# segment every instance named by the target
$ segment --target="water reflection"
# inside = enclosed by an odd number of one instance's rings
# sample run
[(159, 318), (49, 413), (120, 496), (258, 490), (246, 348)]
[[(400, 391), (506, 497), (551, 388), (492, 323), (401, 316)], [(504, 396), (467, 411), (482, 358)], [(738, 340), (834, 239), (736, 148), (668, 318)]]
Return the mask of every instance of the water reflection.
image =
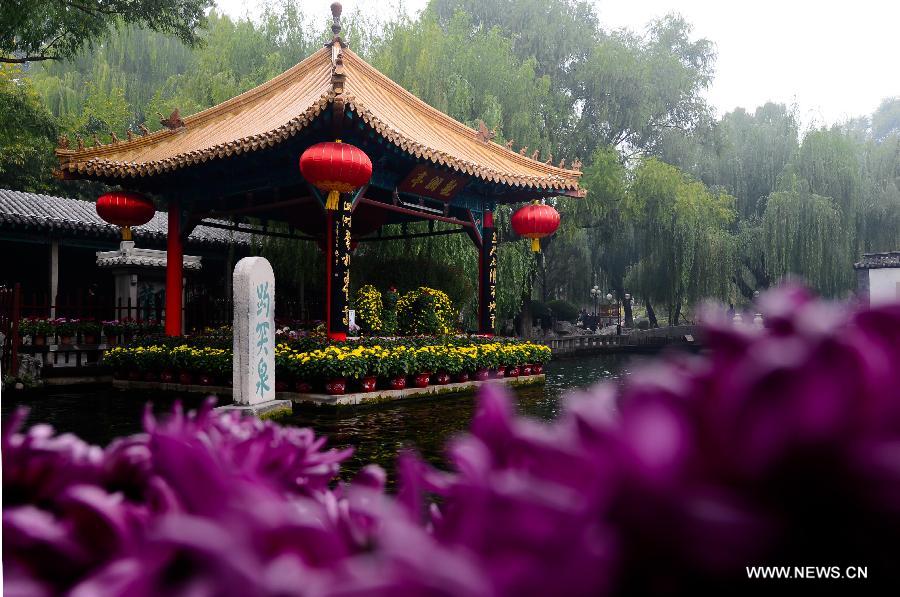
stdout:
[[(343, 474), (350, 478), (363, 464), (375, 462), (392, 471), (398, 450), (412, 447), (431, 463), (441, 467), (444, 444), (450, 437), (468, 428), (475, 405), (475, 395), (455, 396), (407, 400), (373, 406), (347, 407), (303, 407), (296, 410), (290, 422), (300, 426), (312, 426), (318, 433), (328, 435), (331, 447), (353, 446), (355, 451)], [(145, 391), (122, 392), (105, 386), (58, 389), (48, 388), (30, 392), (3, 392), (2, 414), (5, 419), (19, 403), (31, 408), (27, 424), (49, 423), (62, 432), (73, 432), (90, 442), (104, 444), (119, 436), (140, 432), (143, 406), (151, 401), (155, 413), (169, 412), (177, 396)], [(603, 355), (552, 361), (545, 369), (547, 385), (517, 389), (518, 410), (525, 415), (548, 420), (558, 416), (562, 396), (566, 390), (587, 387), (604, 379), (615, 379), (627, 373), (630, 358), (620, 355)], [(186, 408), (196, 408), (203, 398), (195, 395), (182, 398)]]

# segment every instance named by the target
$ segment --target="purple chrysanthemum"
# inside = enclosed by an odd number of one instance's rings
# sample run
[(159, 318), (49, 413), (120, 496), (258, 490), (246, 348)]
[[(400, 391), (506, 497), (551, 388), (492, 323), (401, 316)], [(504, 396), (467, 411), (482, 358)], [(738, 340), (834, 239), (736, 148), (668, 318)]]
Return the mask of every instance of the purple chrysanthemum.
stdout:
[(162, 423), (147, 415), (144, 434), (118, 440), (105, 449), (90, 446), (70, 435), (55, 436), (43, 425), (19, 434), (19, 416), (3, 432), (4, 562), (6, 592), (35, 595), (72, 591), (73, 595), (519, 595), (686, 594), (746, 586), (746, 565), (862, 565), (883, 576), (900, 554), (900, 304), (857, 312), (816, 301), (800, 288), (782, 288), (761, 298), (766, 328), (740, 327), (707, 316), (707, 355), (669, 356), (632, 375), (625, 386), (604, 385), (567, 399), (562, 417), (548, 425), (516, 416), (511, 399), (496, 388), (483, 393), (470, 431), (447, 446), (451, 472), (437, 471), (408, 452), (399, 456), (397, 496), (386, 495), (384, 470), (367, 466), (351, 484), (333, 481), (348, 451), (328, 451), (313, 432), (212, 412), (210, 403), (191, 415), (177, 411)]

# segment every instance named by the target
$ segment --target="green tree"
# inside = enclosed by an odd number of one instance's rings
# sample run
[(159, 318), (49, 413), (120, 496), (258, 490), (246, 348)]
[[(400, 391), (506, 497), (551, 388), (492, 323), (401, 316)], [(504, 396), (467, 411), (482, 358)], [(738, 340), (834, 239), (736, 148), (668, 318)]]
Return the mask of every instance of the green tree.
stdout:
[(198, 42), (197, 30), (204, 24), (204, 12), (211, 4), (210, 0), (158, 0), (151, 2), (127, 0), (6, 0), (0, 6), (0, 62), (20, 63), (71, 58), (82, 48), (101, 41), (104, 35), (122, 24), (136, 24), (151, 30), (172, 34), (191, 46)]
[(792, 176), (784, 186), (789, 188), (773, 193), (768, 199), (763, 219), (765, 235), (765, 258), (769, 273), (775, 280), (790, 275), (800, 276), (817, 291), (829, 296), (837, 296), (848, 290), (852, 271), (845, 236), (842, 226), (842, 214), (838, 205), (830, 198), (811, 193), (804, 181)]
[(28, 80), (16, 66), (0, 65), (0, 123), (0, 188), (6, 188), (38, 192), (45, 192), (53, 188), (51, 173), (56, 164), (54, 153), (58, 128), (52, 115), (44, 106)]
[(666, 304), (670, 324), (678, 325), (683, 305), (690, 305), (707, 297), (727, 298), (730, 294), (734, 254), (734, 241), (728, 230), (735, 220), (734, 198), (725, 192), (712, 190), (679, 170), (654, 158), (642, 160), (636, 171), (625, 201), (626, 215), (632, 219), (637, 230), (638, 261), (628, 272), (625, 283), (647, 302), (653, 301)]
[(652, 22), (645, 37), (626, 31), (617, 31), (603, 35), (583, 64), (576, 67), (575, 78), (579, 83), (574, 95), (581, 110), (572, 131), (575, 154), (590, 155), (596, 146), (611, 146), (622, 150), (626, 156), (652, 152), (668, 129), (690, 130), (708, 114), (708, 108), (700, 94), (712, 80), (715, 53), (711, 42), (705, 39), (691, 40), (691, 26), (683, 19), (673, 14)]

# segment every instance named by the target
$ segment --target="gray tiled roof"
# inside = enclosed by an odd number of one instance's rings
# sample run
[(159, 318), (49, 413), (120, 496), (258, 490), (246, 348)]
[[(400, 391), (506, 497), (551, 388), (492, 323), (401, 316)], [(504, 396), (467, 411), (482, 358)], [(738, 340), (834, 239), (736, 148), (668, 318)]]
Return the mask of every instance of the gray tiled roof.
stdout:
[(893, 251), (881, 253), (867, 253), (862, 255), (862, 260), (854, 264), (854, 269), (868, 269), (891, 268), (900, 268), (900, 251)]
[[(0, 229), (36, 229), (55, 232), (61, 235), (117, 238), (121, 235), (119, 228), (104, 221), (97, 215), (94, 202), (40, 194), (0, 189)], [(191, 233), (188, 239), (189, 244), (204, 244), (225, 245), (233, 242), (242, 245), (250, 244), (252, 235), (199, 225)], [(167, 230), (167, 212), (156, 212), (152, 220), (146, 224), (133, 229), (136, 240), (144, 239), (164, 242)]]

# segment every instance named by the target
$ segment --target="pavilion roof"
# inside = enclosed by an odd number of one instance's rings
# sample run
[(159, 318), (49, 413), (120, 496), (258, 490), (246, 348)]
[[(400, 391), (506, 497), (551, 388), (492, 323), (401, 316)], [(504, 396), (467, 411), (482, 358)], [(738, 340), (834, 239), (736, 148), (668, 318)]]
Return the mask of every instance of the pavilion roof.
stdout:
[(183, 119), (184, 126), (159, 131), (104, 145), (76, 149), (60, 148), (57, 153), (63, 173), (76, 177), (124, 178), (153, 176), (199, 163), (254, 151), (279, 144), (306, 127), (337, 98), (386, 139), (411, 155), (487, 181), (521, 188), (579, 192), (578, 182), (581, 172), (530, 159), (492, 141), (487, 141), (475, 131), (425, 103), (392, 81), (348, 49), (343, 48), (340, 56), (343, 78), (343, 87), (334, 86), (335, 62), (332, 48), (326, 46), (272, 80), (218, 105)]

